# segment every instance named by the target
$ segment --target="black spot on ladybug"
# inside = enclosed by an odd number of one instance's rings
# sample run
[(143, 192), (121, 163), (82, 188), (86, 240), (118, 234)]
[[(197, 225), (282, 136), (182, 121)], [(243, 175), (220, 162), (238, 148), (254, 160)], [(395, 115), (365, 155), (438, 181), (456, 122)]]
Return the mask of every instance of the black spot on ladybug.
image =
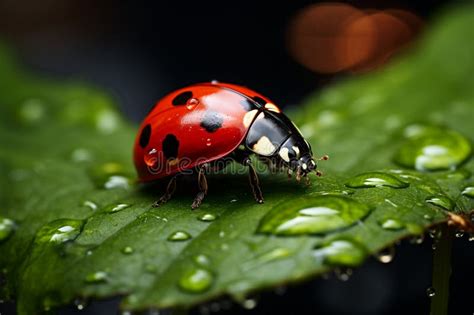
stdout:
[(251, 100), (246, 98), (242, 100), (241, 99), (240, 103), (244, 109), (244, 110), (249, 111), (257, 108), (256, 103)]
[(139, 145), (143, 148), (145, 148), (148, 144), (150, 139), (151, 133), (151, 126), (152, 125), (148, 124), (142, 129), (139, 140)]
[(177, 140), (176, 136), (172, 134), (168, 134), (163, 141), (162, 146), (162, 150), (164, 155), (167, 160), (175, 159), (177, 157), (179, 145), (179, 141)]
[(267, 102), (262, 98), (258, 96), (254, 96), (252, 99), (257, 102), (257, 103), (263, 107)]
[(187, 101), (193, 97), (193, 93), (190, 91), (186, 91), (179, 94), (172, 100), (172, 104), (175, 106), (186, 105)]
[(206, 131), (210, 132), (214, 132), (218, 129), (222, 127), (223, 119), (222, 115), (217, 112), (211, 111), (207, 111), (204, 115), (200, 124), (200, 126), (204, 128)]

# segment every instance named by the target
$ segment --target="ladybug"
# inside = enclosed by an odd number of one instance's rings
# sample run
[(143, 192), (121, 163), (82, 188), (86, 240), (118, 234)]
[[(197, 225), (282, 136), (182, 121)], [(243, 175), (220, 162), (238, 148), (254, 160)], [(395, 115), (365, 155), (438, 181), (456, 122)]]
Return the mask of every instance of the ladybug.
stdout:
[(149, 182), (168, 177), (169, 181), (165, 193), (153, 206), (159, 206), (170, 199), (175, 190), (177, 176), (184, 174), (197, 174), (198, 192), (192, 204), (192, 209), (199, 207), (208, 191), (206, 175), (211, 169), (218, 170), (226, 166), (228, 162), (235, 161), (248, 167), (250, 187), (257, 202), (264, 203), (257, 173), (249, 156), (254, 154), (272, 169), (282, 170), (286, 169), (290, 178), (293, 173), (298, 181), (314, 170), (320, 176), (316, 170), (317, 164), (312, 155), (311, 147), (291, 120), (269, 99), (250, 89), (237, 85), (213, 81), (208, 83), (200, 83), (177, 90), (167, 95), (156, 103), (142, 123), (134, 145), (134, 162), (140, 182)]

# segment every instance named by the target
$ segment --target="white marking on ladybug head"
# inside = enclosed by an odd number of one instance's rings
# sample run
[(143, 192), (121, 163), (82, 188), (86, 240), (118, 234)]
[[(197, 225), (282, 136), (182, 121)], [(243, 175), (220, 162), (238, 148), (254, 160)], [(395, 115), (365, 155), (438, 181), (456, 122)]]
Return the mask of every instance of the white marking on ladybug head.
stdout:
[(302, 164), (302, 169), (305, 170), (307, 169), (307, 164), (305, 163)]
[(279, 113), (281, 112), (279, 108), (275, 105), (272, 103), (266, 103), (265, 106), (265, 108), (269, 110), (270, 111), (271, 111)]
[(316, 163), (312, 158), (310, 162), (314, 168), (315, 165), (316, 167)]
[(298, 147), (296, 146), (292, 146), (292, 148), (295, 152), (297, 157), (299, 157), (300, 153), (300, 151)]
[(280, 149), (279, 154), (282, 159), (286, 162), (289, 162), (290, 161), (289, 154), (289, 149), (285, 147), (284, 147)]
[(275, 149), (275, 147), (271, 142), (268, 137), (264, 136), (262, 136), (253, 146), (253, 151), (258, 154), (263, 155), (270, 155), (274, 153)]

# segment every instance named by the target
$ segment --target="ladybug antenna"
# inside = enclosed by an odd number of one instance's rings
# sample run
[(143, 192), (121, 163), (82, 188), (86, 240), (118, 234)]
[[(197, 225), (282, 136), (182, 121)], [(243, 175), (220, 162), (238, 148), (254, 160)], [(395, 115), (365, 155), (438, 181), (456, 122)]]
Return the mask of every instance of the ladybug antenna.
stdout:
[(328, 155), (324, 155), (320, 157), (316, 160), (321, 161), (325, 161), (329, 159), (329, 156)]

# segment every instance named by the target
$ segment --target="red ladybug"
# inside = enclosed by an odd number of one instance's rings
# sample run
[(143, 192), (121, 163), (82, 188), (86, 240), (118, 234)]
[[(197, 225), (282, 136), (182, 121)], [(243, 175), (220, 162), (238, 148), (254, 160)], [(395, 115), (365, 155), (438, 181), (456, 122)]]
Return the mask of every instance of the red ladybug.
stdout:
[(208, 191), (205, 173), (211, 169), (220, 169), (230, 161), (236, 161), (248, 167), (250, 184), (254, 197), (259, 204), (264, 202), (257, 175), (249, 156), (255, 154), (273, 169), (287, 169), (289, 177), (294, 172), (298, 181), (312, 171), (316, 170), (316, 163), (312, 156), (311, 147), (293, 123), (282, 113), (280, 109), (267, 98), (256, 92), (241, 86), (213, 81), (209, 83), (200, 83), (174, 91), (158, 101), (142, 123), (134, 147), (134, 161), (140, 182), (148, 182), (171, 176), (166, 192), (154, 205), (157, 206), (169, 200), (175, 190), (177, 175), (197, 172), (199, 191), (192, 204), (193, 209), (198, 208)]

